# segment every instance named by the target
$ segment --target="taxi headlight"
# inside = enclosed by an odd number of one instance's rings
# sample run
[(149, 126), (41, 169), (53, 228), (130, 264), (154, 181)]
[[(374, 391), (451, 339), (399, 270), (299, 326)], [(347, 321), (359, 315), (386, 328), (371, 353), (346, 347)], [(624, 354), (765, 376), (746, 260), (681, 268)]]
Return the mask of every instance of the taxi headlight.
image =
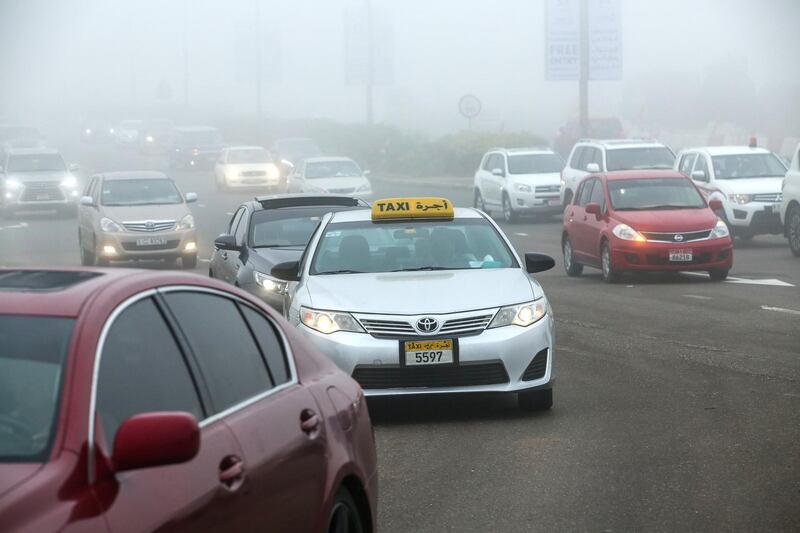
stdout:
[(520, 192), (528, 193), (532, 192), (530, 185), (519, 183), (518, 182), (515, 186), (517, 191)]
[(121, 226), (117, 223), (109, 218), (103, 217), (100, 221), (100, 226), (102, 231), (107, 233), (122, 232), (123, 230)]
[(325, 334), (330, 334), (339, 331), (345, 331), (363, 333), (364, 330), (355, 318), (348, 313), (316, 310), (301, 306), (300, 313), (301, 322), (308, 327)]
[(488, 328), (493, 328), (511, 325), (516, 325), (524, 327), (528, 326), (542, 319), (547, 314), (547, 303), (545, 298), (541, 298), (535, 301), (504, 307), (499, 310), (490, 324)]
[(748, 203), (752, 201), (751, 195), (745, 194), (729, 194), (728, 199), (732, 202), (739, 204), (744, 204)]
[(61, 186), (65, 188), (76, 188), (78, 184), (77, 179), (73, 176), (69, 176), (60, 182)]
[(15, 179), (6, 179), (5, 182), (5, 188), (10, 191), (14, 191), (20, 189), (22, 186), (21, 182)]
[(187, 230), (195, 228), (195, 222), (193, 216), (190, 214), (185, 216), (178, 222), (176, 230)]
[(634, 241), (641, 242), (645, 242), (646, 238), (638, 232), (626, 224), (621, 223), (613, 228), (612, 233), (617, 237), (624, 240)]
[(266, 290), (278, 294), (285, 294), (288, 282), (278, 279), (258, 271), (254, 271), (254, 277), (257, 284)]
[(711, 232), (711, 238), (721, 238), (728, 237), (730, 234), (729, 230), (726, 224), (722, 219), (718, 219), (715, 228)]

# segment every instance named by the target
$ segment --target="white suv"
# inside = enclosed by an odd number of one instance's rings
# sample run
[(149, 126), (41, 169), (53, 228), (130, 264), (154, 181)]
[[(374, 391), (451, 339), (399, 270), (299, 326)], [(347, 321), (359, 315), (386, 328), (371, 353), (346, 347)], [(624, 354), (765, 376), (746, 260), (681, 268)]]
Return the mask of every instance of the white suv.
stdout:
[(675, 156), (671, 149), (662, 143), (654, 140), (632, 139), (602, 140), (588, 140), (584, 139), (576, 143), (571, 151), (566, 165), (562, 172), (560, 188), (560, 197), (562, 205), (566, 206), (570, 203), (579, 183), (590, 173), (624, 170), (663, 169), (672, 169), (674, 162)]
[(543, 215), (550, 216), (563, 211), (559, 198), (560, 173), (565, 161), (557, 154), (548, 148), (511, 149), (497, 148), (486, 153), (483, 157), (474, 177), (474, 206), (489, 214), (494, 209), (500, 209), (506, 222), (515, 223), (521, 215)]
[(796, 149), (789, 169), (785, 176), (782, 185), (782, 192), (783, 198), (781, 208), (781, 217), (784, 229), (784, 233), (788, 240), (791, 251), (795, 256), (800, 257), (800, 144)]
[(783, 162), (775, 154), (764, 148), (744, 146), (719, 146), (685, 149), (680, 152), (675, 164), (675, 169), (691, 178), (709, 199), (718, 198), (724, 203), (722, 216), (734, 236), (747, 240), (758, 234), (780, 234), (784, 232), (779, 213), (781, 202), (781, 182), (787, 170)]

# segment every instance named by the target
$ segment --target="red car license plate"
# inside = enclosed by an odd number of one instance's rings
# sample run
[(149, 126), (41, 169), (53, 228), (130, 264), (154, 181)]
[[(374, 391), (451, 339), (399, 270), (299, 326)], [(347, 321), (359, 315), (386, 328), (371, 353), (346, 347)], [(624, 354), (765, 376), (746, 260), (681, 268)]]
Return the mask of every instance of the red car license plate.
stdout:
[(675, 250), (669, 250), (669, 258), (670, 262), (691, 262), (693, 259), (693, 251), (690, 249), (679, 249)]

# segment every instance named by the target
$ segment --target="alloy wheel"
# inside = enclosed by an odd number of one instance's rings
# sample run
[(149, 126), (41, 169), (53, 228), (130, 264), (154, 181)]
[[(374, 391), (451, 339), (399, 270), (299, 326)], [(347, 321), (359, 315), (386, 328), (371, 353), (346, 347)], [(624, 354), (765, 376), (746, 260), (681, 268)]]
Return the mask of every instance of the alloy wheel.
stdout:
[(800, 208), (794, 208), (791, 213), (789, 220), (788, 234), (789, 246), (794, 255), (800, 256)]

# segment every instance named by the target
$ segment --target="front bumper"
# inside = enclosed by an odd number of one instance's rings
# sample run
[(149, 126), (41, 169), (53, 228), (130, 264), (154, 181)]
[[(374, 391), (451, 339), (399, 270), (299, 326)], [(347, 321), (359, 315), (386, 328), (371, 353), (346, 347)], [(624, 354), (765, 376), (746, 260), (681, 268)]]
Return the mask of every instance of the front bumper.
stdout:
[[(151, 233), (143, 232), (103, 233), (97, 235), (97, 256), (113, 261), (119, 261), (139, 259), (145, 260), (150, 259), (175, 258), (197, 254), (197, 242), (195, 229), (164, 232), (155, 232)], [(166, 243), (150, 244), (142, 243), (140, 239), (163, 239)], [(115, 248), (113, 253), (105, 249), (109, 246)]]
[(750, 202), (746, 204), (734, 204), (729, 202), (725, 202), (724, 209), (728, 224), (733, 229), (747, 229), (750, 234), (779, 234), (783, 232), (780, 215), (781, 203), (754, 202)]
[(257, 176), (255, 177), (226, 177), (225, 182), (226, 186), (232, 188), (250, 189), (251, 188), (268, 188), (274, 190), (280, 189), (281, 184), (281, 180), (279, 176), (274, 177), (262, 176)]
[[(554, 322), (552, 312), (527, 328), (513, 325), (484, 330), (478, 335), (456, 337), (458, 360), (456, 365), (431, 365), (407, 367), (401, 364), (400, 353), (401, 340), (396, 338), (377, 338), (365, 333), (338, 332), (326, 335), (302, 325), (298, 326), (299, 331), (323, 353), (329, 357), (343, 370), (360, 382), (367, 396), (388, 396), (412, 394), (478, 392), (515, 392), (538, 388), (546, 388), (553, 378), (554, 338)], [(422, 340), (428, 338), (454, 338), (450, 337), (412, 337), (402, 340)]]
[(541, 214), (554, 214), (563, 212), (562, 201), (557, 193), (551, 193), (544, 195), (532, 192), (528, 193), (516, 191), (508, 191), (509, 198), (511, 202), (513, 210), (518, 213)]
[[(723, 269), (730, 269), (733, 261), (733, 247), (730, 237), (680, 243), (661, 243), (651, 242), (639, 243), (614, 239), (611, 245), (612, 263), (615, 269), (637, 271), (681, 271)], [(692, 250), (692, 261), (670, 261), (669, 254), (671, 250)]]
[(19, 188), (11, 189), (7, 187), (2, 190), (2, 198), (0, 204), (6, 207), (20, 210), (33, 209), (51, 209), (63, 207), (77, 206), (80, 193), (77, 187), (62, 187), (59, 182), (23, 182)]

